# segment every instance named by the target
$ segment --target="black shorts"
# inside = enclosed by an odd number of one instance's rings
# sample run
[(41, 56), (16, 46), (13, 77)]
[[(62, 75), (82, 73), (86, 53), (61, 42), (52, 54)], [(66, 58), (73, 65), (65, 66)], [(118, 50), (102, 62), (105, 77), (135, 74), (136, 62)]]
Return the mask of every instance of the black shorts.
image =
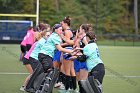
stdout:
[(94, 76), (95, 80), (96, 79), (102, 84), (103, 79), (105, 74), (105, 71), (104, 64), (100, 63), (92, 69), (90, 73), (89, 71), (89, 76)]
[(49, 56), (42, 53), (39, 53), (38, 58), (40, 62), (41, 63), (44, 70), (45, 71), (46, 71), (51, 68), (53, 68), (53, 61), (52, 57)]
[(26, 45), (27, 51), (29, 51), (32, 45), (31, 44), (28, 44)]
[(25, 65), (30, 64), (30, 60), (24, 57), (23, 58), (23, 65)]
[(30, 56), (29, 60), (32, 67), (33, 71), (35, 70), (38, 64), (39, 64), (41, 63), (37, 60), (31, 57)]
[(27, 49), (27, 47), (23, 45), (20, 45), (21, 51), (22, 53), (26, 53)]

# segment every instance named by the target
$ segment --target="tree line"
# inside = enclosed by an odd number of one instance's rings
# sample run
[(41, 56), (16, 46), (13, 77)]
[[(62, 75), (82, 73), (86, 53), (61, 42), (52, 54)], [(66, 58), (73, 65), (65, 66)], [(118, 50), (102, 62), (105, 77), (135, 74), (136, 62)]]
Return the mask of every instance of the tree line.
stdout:
[[(122, 34), (135, 34), (134, 6), (134, 0), (40, 0), (40, 9), (39, 13), (40, 13), (39, 17), (40, 21), (44, 21), (49, 23), (49, 24), (53, 26), (53, 24), (59, 22), (64, 19), (65, 16), (70, 16), (72, 19), (72, 28), (74, 29), (78, 29), (79, 26), (83, 23), (89, 23), (93, 24), (94, 30), (99, 34), (113, 33)], [(0, 0), (0, 13), (5, 13), (27, 14), (35, 14), (36, 12), (36, 0)], [(35, 19), (33, 18), (25, 18), (7, 17), (0, 17), (0, 19), (4, 19), (9, 20), (13, 19), (32, 20), (35, 22)], [(140, 12), (140, 5), (139, 7), (140, 1), (138, 0), (138, 12), (139, 14)], [(138, 26), (140, 26), (140, 21), (138, 21)], [(140, 15), (138, 14), (138, 18), (140, 18)]]

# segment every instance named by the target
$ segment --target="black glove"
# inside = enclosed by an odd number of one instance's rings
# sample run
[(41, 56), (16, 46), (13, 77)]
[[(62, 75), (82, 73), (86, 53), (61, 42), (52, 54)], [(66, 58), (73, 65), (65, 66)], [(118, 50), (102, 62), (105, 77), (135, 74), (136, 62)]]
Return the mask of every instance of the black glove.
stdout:
[(77, 57), (77, 60), (81, 62), (86, 62), (87, 56), (85, 55), (81, 55)]

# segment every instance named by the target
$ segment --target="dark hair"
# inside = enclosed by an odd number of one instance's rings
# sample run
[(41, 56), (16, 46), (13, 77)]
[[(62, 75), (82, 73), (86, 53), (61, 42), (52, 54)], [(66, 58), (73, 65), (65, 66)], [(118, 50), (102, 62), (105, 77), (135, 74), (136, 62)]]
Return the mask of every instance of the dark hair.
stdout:
[(57, 30), (60, 26), (61, 28), (61, 24), (55, 24), (52, 29), (53, 29), (53, 33), (54, 32), (56, 28)]
[(71, 25), (70, 20), (71, 22), (71, 18), (68, 16), (64, 18), (63, 22), (67, 24), (69, 27)]
[(82, 24), (81, 26), (83, 30), (84, 28), (85, 32), (86, 33), (90, 31), (93, 31), (92, 24)]
[(31, 30), (33, 27), (34, 26), (30, 26), (29, 25), (28, 30)]
[(72, 30), (74, 29), (71, 30), (74, 36), (76, 36), (76, 34), (77, 30)]
[(38, 30), (36, 26), (34, 27), (33, 28), (34, 32), (38, 32)]
[(89, 39), (94, 41), (95, 43), (96, 39), (97, 41), (95, 33), (92, 31), (90, 31), (86, 33), (86, 36), (90, 38)]

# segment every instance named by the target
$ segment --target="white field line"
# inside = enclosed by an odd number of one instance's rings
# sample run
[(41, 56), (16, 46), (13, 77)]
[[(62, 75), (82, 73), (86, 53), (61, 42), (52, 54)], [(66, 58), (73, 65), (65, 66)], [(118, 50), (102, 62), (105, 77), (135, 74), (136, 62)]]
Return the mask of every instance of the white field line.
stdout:
[(25, 75), (30, 73), (17, 73), (5, 72), (0, 72), (0, 75)]
[[(132, 78), (140, 78), (140, 76), (131, 76), (125, 75), (121, 77)], [(107, 77), (116, 77), (118, 76), (112, 75), (104, 75)]]
[[(30, 73), (18, 73), (14, 72), (16, 73), (4, 72), (0, 72), (0, 75), (28, 75)], [(140, 78), (140, 76), (131, 76), (125, 75), (121, 77), (134, 78)], [(118, 76), (112, 75), (104, 75), (107, 77), (116, 77)]]

